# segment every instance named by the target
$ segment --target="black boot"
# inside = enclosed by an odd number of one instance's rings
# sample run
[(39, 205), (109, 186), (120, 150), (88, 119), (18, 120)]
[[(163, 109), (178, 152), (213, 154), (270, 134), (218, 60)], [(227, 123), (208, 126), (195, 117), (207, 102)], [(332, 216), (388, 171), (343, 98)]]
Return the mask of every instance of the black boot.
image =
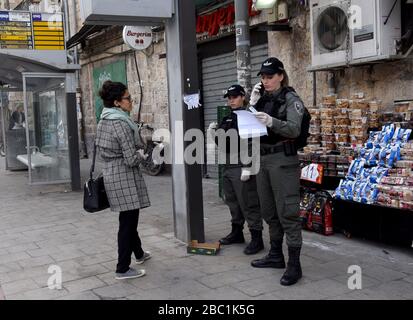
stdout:
[(264, 246), (262, 236), (262, 231), (260, 230), (250, 230), (251, 234), (251, 241), (248, 246), (244, 249), (244, 254), (249, 255), (255, 254), (264, 249)]
[(281, 269), (285, 268), (285, 262), (282, 250), (282, 242), (272, 241), (271, 242), (271, 247), (268, 255), (267, 255), (261, 259), (253, 260), (251, 263), (252, 266), (258, 268), (274, 268)]
[(284, 286), (289, 286), (295, 284), (302, 276), (302, 271), (300, 263), (300, 253), (301, 247), (290, 247), (288, 248), (289, 256), (289, 260), (287, 265), (287, 269), (280, 281), (280, 284)]
[(244, 243), (245, 241), (243, 233), (243, 227), (242, 225), (232, 224), (232, 230), (230, 234), (229, 234), (225, 237), (219, 240), (220, 244), (225, 245), (233, 244), (238, 243)]

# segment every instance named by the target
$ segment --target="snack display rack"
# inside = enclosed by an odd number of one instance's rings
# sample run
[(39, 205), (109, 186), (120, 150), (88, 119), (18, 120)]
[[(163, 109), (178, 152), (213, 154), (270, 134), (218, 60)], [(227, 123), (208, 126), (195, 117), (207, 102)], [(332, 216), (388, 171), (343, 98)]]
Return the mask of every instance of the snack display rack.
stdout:
[[(364, 99), (364, 94), (356, 94), (350, 99), (338, 99), (334, 96), (323, 97), (323, 102), (319, 107), (310, 109), (311, 120), (309, 144), (299, 155), (302, 167), (317, 163), (324, 167), (323, 182), (316, 188), (327, 190), (333, 195), (333, 214), (334, 230), (350, 236), (354, 235), (366, 238), (412, 246), (413, 239), (413, 133), (413, 101), (399, 101), (389, 108), (394, 111), (384, 111), (380, 101)], [(303, 186), (308, 186), (308, 182), (302, 181)]]

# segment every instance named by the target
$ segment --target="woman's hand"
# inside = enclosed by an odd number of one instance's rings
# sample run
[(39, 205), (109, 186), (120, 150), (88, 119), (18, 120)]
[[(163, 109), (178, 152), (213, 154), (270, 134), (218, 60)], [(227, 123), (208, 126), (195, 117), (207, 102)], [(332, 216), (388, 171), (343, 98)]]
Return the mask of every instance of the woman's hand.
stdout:
[(262, 82), (258, 82), (254, 87), (251, 93), (249, 104), (252, 106), (256, 105), (259, 100), (261, 97), (260, 91), (262, 88)]
[(138, 152), (138, 153), (143, 160), (147, 160), (147, 159), (149, 155), (147, 153), (146, 155), (143, 149), (139, 149)]
[(211, 122), (208, 128), (208, 130), (216, 130), (217, 126), (218, 126), (217, 122)]
[(254, 114), (257, 119), (262, 123), (266, 125), (268, 127), (272, 127), (273, 123), (273, 118), (269, 115), (266, 113), (262, 112), (258, 112)]
[(251, 170), (248, 168), (242, 168), (240, 180), (244, 182), (249, 180), (251, 175)]

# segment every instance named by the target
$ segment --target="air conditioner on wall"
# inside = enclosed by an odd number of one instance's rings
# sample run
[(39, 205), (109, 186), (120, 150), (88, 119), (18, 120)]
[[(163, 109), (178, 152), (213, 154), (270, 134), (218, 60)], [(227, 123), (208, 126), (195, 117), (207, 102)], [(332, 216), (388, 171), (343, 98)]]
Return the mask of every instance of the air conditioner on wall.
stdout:
[(311, 22), (312, 66), (315, 67), (327, 65), (343, 65), (346, 63), (347, 45), (347, 39), (349, 30), (347, 13), (349, 8), (349, 1), (347, 0), (336, 1), (326, 0), (312, 0), (310, 3), (311, 13), (310, 18)]
[(353, 64), (389, 59), (396, 54), (396, 42), (401, 36), (401, 0), (343, 0), (339, 1), (317, 0), (311, 0), (311, 7), (312, 65), (312, 69), (344, 66), (348, 63)]

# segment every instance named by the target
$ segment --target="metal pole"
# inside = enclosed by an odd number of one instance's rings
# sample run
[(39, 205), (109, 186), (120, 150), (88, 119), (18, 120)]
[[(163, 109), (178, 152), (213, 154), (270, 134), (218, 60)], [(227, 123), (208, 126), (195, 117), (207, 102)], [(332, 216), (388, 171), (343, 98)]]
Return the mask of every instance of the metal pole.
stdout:
[(195, 8), (194, 1), (187, 1), (175, 0), (175, 13), (172, 19), (166, 21), (167, 66), (168, 76), (170, 128), (172, 135), (172, 176), (175, 237), (184, 242), (191, 240), (205, 241), (204, 228), (202, 182), (202, 168), (200, 164), (187, 165), (183, 160), (184, 149), (191, 143), (184, 140), (184, 134), (190, 129), (197, 129), (202, 130), (201, 115), (203, 111), (202, 107), (188, 108), (183, 101), (184, 95), (199, 94), (199, 88), (197, 58)]
[(313, 73), (313, 106), (314, 108), (317, 104), (317, 76), (315, 71), (311, 73)]
[(251, 67), (250, 44), (249, 15), (248, 0), (235, 0), (236, 36), (237, 62), (237, 77), (239, 84), (243, 86), (247, 92), (251, 92), (252, 87), (251, 84)]

